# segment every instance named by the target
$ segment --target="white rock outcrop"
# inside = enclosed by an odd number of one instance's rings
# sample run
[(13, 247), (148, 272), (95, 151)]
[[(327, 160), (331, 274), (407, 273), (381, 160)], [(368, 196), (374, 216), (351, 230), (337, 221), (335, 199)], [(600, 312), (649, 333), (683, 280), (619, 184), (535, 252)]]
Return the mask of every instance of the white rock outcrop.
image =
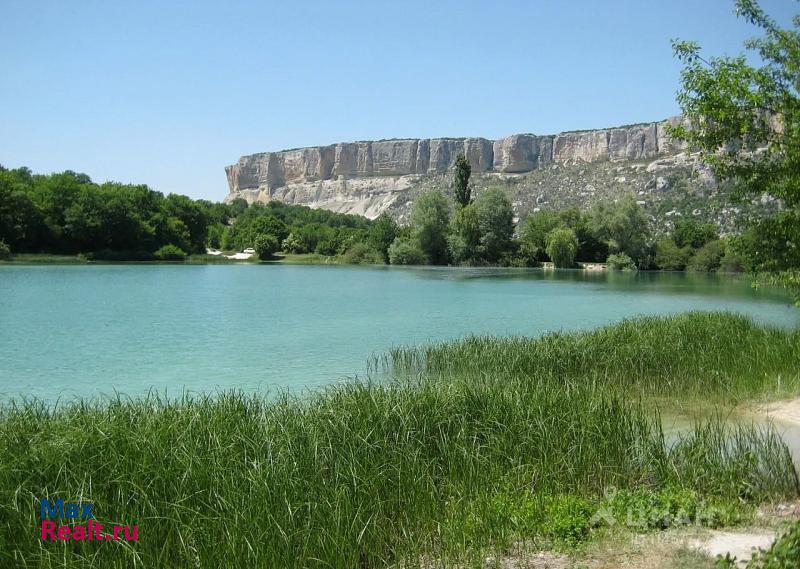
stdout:
[(685, 146), (669, 139), (665, 127), (669, 124), (679, 124), (683, 119), (676, 117), (660, 123), (651, 123), (618, 128), (564, 133), (553, 135), (518, 134), (494, 141), (483, 138), (402, 139), (343, 143), (242, 156), (238, 162), (225, 168), (229, 186), (227, 201), (242, 197), (250, 203), (277, 200), (375, 217), (388, 208), (402, 192), (418, 182), (420, 177), (445, 174), (452, 168), (458, 155), (463, 153), (468, 159), (474, 173), (492, 172), (514, 174), (530, 172), (552, 164), (573, 161), (594, 162), (604, 160), (618, 161), (651, 159), (679, 153)]

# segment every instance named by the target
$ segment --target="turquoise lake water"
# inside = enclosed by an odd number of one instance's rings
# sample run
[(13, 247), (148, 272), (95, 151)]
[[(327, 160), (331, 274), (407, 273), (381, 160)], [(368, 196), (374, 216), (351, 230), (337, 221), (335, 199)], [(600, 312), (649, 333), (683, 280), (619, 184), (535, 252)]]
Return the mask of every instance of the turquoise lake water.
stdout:
[(256, 265), (160, 265), (0, 266), (0, 398), (31, 396), (49, 400), (120, 393), (136, 395), (152, 390), (171, 395), (222, 389), (264, 390), (312, 388), (364, 373), (368, 357), (394, 346), (457, 338), (470, 334), (535, 335), (546, 331), (586, 329), (640, 314), (664, 314), (695, 310), (728, 310), (748, 314), (762, 322), (785, 327), (800, 327), (800, 310), (789, 307), (789, 298), (778, 290), (753, 290), (747, 278), (661, 273), (591, 273), (576, 271), (435, 268), (425, 269)]

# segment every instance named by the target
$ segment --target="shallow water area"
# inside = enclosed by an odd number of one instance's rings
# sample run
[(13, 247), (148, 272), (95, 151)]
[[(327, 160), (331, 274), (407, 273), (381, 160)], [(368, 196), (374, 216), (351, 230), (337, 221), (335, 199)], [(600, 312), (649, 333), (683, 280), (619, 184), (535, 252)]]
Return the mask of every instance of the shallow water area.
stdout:
[(245, 264), (237, 265), (162, 265), (0, 266), (0, 398), (35, 397), (51, 401), (118, 393), (135, 396), (153, 391), (171, 396), (233, 388), (253, 392), (312, 389), (366, 373), (368, 358), (396, 346), (455, 339), (472, 334), (507, 335), (536, 335), (555, 330), (584, 330), (643, 314), (670, 314), (695, 310), (724, 310), (747, 314), (760, 322), (787, 328), (800, 327), (800, 311), (789, 306), (789, 297), (777, 289), (754, 290), (746, 277), (673, 273), (618, 273), (522, 269), (413, 268)]
[[(767, 415), (752, 411), (731, 411), (726, 413), (722, 411), (726, 424), (732, 428), (741, 425), (753, 425), (761, 429), (774, 429), (786, 445), (796, 465), (800, 469), (800, 423), (771, 418)], [(694, 427), (697, 423), (709, 419), (710, 415), (706, 414), (697, 414), (665, 413), (660, 416), (667, 446), (671, 446), (678, 442), (682, 436), (692, 432)]]

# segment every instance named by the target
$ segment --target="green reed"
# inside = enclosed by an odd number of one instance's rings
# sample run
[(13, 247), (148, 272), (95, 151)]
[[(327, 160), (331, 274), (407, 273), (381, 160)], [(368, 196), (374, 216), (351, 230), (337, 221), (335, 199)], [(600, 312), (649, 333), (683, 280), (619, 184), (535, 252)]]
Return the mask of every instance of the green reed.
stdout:
[(697, 312), (667, 317), (645, 317), (629, 320), (588, 332), (552, 333), (537, 338), (519, 337), (506, 338), (470, 337), (462, 340), (419, 347), (397, 348), (371, 361), (372, 371), (400, 376), (472, 381), (476, 378), (491, 377), (493, 381), (518, 383), (530, 380), (564, 386), (575, 383), (649, 397), (668, 397), (682, 402), (694, 398), (728, 403), (757, 398), (771, 398), (799, 393), (800, 389), (800, 332), (790, 332), (756, 325), (749, 318), (730, 314)]

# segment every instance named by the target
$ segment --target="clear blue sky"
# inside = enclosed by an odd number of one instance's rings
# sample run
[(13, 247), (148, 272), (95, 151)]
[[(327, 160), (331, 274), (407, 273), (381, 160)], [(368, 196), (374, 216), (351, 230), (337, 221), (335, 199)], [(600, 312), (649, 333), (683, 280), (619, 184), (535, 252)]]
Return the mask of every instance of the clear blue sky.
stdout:
[[(547, 133), (662, 119), (679, 111), (675, 102), (679, 68), (671, 53), (670, 37), (698, 40), (709, 54), (735, 53), (754, 30), (734, 17), (731, 0), (549, 0), (264, 1), (72, 1), (0, 0), (0, 164), (10, 167), (27, 166), (40, 173), (70, 169), (87, 173), (95, 180), (146, 183), (157, 190), (219, 200), (228, 192), (223, 168), (243, 154), (342, 141), (402, 137), (477, 136), (496, 138), (519, 132)], [(800, 7), (794, 0), (763, 0), (763, 6), (785, 24)]]

